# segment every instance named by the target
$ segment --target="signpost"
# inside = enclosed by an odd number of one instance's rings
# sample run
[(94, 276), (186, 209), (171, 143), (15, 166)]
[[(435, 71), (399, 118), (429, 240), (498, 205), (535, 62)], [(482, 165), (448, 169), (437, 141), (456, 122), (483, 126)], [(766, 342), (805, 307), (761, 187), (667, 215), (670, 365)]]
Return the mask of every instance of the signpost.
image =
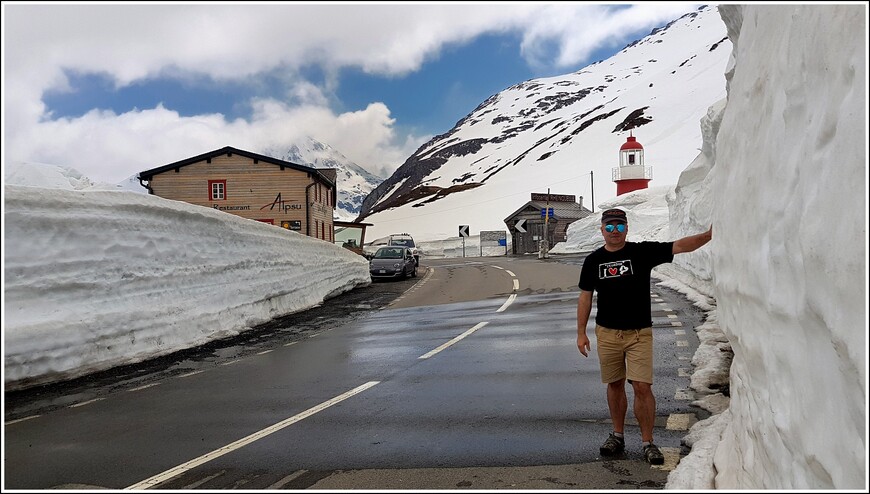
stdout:
[(484, 257), (484, 243), (488, 248), (494, 244), (499, 247), (504, 247), (504, 254), (507, 255), (507, 250), (506, 231), (480, 231), (480, 256)]
[(463, 257), (465, 257), (465, 240), (469, 235), (469, 225), (460, 225), (459, 228), (459, 235), (462, 239), (463, 251)]

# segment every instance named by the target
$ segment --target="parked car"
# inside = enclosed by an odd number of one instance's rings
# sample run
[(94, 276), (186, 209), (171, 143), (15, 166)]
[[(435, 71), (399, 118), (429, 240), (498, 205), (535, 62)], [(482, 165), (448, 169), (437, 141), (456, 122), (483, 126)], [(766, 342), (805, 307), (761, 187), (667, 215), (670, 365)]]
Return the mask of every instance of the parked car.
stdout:
[(417, 276), (417, 265), (410, 248), (402, 246), (386, 246), (378, 249), (370, 260), (370, 274), (373, 279), (380, 278), (405, 278)]
[(403, 233), (399, 234), (392, 234), (375, 240), (363, 246), (364, 256), (371, 259), (378, 248), (385, 246), (404, 246), (410, 248), (414, 257), (415, 263), (419, 267), (420, 253), (412, 236), (407, 233)]
[(416, 265), (419, 266), (419, 252), (413, 239), (412, 236), (406, 233), (400, 234), (393, 234), (389, 236), (389, 245), (396, 246), (404, 246), (410, 248), (415, 261)]

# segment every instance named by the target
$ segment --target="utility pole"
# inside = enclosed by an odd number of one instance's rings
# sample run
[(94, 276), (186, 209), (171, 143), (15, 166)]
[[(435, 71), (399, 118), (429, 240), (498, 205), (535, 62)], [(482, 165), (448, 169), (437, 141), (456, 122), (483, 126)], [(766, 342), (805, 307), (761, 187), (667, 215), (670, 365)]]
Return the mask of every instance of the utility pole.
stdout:
[(591, 210), (594, 214), (594, 184), (593, 171), (590, 171), (591, 192)]
[(550, 188), (548, 188), (546, 204), (544, 218), (545, 216), (545, 225), (543, 239), (541, 242), (540, 247), (539, 258), (549, 258), (548, 250), (549, 248), (549, 232), (548, 223), (550, 208), (549, 206), (550, 202)]

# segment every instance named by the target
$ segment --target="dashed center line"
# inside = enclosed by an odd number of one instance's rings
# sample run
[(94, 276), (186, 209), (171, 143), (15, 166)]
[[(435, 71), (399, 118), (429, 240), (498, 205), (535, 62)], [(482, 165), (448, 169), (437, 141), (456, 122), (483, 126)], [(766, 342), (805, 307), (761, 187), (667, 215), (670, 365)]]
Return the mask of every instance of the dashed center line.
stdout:
[(247, 445), (291, 425), (368, 389), (380, 383), (380, 381), (371, 381), (298, 414), (236, 441), (225, 446), (156, 475), (128, 487), (124, 490), (148, 489), (179, 475), (196, 467)]
[(505, 310), (513, 303), (517, 296), (516, 294), (511, 294), (508, 299), (496, 312), (502, 312)]
[[(503, 268), (499, 266), (492, 266), (496, 268), (504, 271), (512, 277), (513, 288), (513, 292), (517, 292), (519, 289), (519, 282), (515, 274), (510, 270)], [(515, 300), (517, 296), (517, 293), (512, 293), (507, 300), (496, 312), (502, 312), (508, 308)]]
[(477, 324), (468, 330), (456, 337), (445, 343), (433, 350), (417, 358), (419, 359), (427, 359), (436, 354), (442, 351), (452, 345), (468, 336), (477, 330), (483, 327), (488, 324), (488, 320), (487, 322), (482, 322)]

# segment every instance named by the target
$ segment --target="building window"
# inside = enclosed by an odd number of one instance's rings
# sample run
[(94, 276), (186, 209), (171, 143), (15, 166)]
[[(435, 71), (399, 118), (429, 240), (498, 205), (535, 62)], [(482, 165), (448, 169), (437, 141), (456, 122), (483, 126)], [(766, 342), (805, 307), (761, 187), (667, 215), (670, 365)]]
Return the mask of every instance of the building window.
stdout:
[(209, 190), (209, 200), (215, 201), (216, 200), (226, 200), (226, 180), (208, 180)]

